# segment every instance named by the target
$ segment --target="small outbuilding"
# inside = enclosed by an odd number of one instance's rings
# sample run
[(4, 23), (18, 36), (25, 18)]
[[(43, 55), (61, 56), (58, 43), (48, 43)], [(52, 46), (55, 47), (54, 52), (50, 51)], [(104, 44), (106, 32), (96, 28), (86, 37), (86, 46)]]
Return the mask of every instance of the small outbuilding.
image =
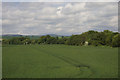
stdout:
[(85, 41), (85, 44), (83, 45), (87, 46), (88, 45), (88, 41)]

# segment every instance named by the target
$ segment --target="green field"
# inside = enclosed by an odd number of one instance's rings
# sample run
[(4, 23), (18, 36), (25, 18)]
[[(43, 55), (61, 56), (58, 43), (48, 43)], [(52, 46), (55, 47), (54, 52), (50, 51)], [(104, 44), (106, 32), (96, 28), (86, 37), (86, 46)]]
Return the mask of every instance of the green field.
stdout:
[(82, 47), (78, 46), (58, 45), (5, 45), (7, 46), (3, 46), (3, 55), (2, 53), (3, 61), (3, 78), (109, 78), (118, 77), (118, 48), (105, 47), (101, 47), (83, 46)]

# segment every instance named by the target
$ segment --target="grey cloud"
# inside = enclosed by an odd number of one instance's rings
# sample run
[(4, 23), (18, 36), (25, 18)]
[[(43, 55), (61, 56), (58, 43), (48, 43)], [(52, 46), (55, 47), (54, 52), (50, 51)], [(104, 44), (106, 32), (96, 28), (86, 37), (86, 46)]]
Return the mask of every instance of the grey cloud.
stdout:
[[(41, 2), (37, 3), (26, 3), (22, 2), (18, 3), (11, 3), (7, 2), (9, 3), (3, 3), (3, 32), (4, 34), (11, 33), (18, 33), (18, 32), (22, 34), (47, 34), (52, 33), (65, 35), (67, 34), (71, 35), (72, 34), (78, 34), (92, 29), (95, 30), (101, 31), (102, 30), (109, 29), (107, 30), (117, 31), (118, 26), (117, 25), (117, 20), (118, 14), (117, 16), (118, 11), (117, 10), (118, 7), (117, 3), (109, 2), (110, 3), (101, 2), (103, 3), (98, 2), (94, 3), (90, 2), (84, 3), (46, 3)], [(62, 8), (61, 9), (59, 12), (58, 8)]]

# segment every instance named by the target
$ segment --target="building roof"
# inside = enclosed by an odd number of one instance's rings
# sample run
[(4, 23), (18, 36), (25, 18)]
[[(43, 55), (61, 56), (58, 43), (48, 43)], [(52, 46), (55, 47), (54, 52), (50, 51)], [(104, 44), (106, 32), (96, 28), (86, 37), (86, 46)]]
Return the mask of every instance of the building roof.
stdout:
[(0, 39), (1, 42), (3, 39)]

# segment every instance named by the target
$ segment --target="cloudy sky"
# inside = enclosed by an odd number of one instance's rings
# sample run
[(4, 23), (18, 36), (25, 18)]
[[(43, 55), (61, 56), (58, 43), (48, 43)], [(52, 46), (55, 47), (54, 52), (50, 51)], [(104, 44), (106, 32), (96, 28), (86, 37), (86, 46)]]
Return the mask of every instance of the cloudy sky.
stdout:
[(2, 0), (2, 2), (116, 2), (120, 1), (120, 0)]
[(2, 30), (3, 34), (13, 34), (32, 35), (51, 34), (65, 35), (78, 34), (85, 32), (89, 30), (93, 30), (102, 31), (107, 29), (113, 31), (118, 31), (118, 3), (116, 2), (76, 2), (78, 3), (72, 2), (71, 3), (65, 2), (3, 2), (2, 5), (2, 9), (3, 13), (2, 18)]

